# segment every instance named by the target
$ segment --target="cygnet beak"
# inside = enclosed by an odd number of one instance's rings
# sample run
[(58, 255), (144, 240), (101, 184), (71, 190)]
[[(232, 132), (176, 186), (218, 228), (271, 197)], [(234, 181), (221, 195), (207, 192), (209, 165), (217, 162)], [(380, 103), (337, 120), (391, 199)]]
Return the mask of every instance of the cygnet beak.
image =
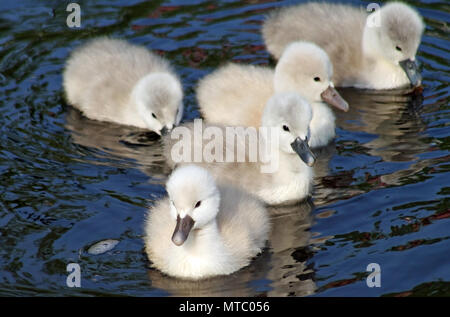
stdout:
[(347, 102), (342, 98), (335, 88), (331, 85), (326, 89), (326, 90), (321, 93), (321, 96), (322, 100), (331, 105), (345, 112), (349, 111), (349, 106)]
[(410, 59), (405, 59), (407, 60), (400, 61), (399, 64), (405, 72), (410, 82), (413, 87), (417, 87), (421, 85), (422, 79), (422, 77), (419, 71), (417, 61), (414, 61)]
[(307, 140), (303, 140), (299, 137), (298, 137), (290, 144), (293, 149), (305, 163), (309, 166), (313, 166), (314, 163), (316, 159), (315, 155), (312, 152), (308, 145)]
[(170, 132), (172, 128), (170, 128), (166, 126), (165, 126), (161, 129), (160, 134), (163, 136)]
[(172, 236), (172, 240), (175, 245), (180, 246), (185, 242), (195, 222), (189, 215), (185, 215), (185, 216), (186, 217), (182, 218), (178, 215), (177, 217), (177, 221), (176, 226), (174, 232)]

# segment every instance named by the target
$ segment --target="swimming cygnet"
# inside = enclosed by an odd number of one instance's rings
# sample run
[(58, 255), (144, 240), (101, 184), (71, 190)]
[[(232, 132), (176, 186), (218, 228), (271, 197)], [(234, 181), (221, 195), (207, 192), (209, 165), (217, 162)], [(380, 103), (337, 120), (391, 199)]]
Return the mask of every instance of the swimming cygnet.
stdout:
[(389, 3), (369, 15), (365, 9), (342, 4), (337, 4), (318, 2), (313, 2), (275, 10), (265, 21), (262, 28), (263, 37), (268, 50), (276, 59), (280, 58), (285, 48), (289, 43), (300, 40), (311, 41), (322, 47), (328, 54), (334, 66), (333, 82), (338, 86), (351, 86), (359, 88), (378, 89), (391, 89), (409, 85), (417, 86), (421, 85), (421, 78), (416, 61), (416, 54), (424, 28), (420, 15), (408, 5), (398, 2)]
[(178, 78), (167, 61), (151, 52), (144, 47), (131, 44), (123, 40), (104, 38), (97, 38), (76, 49), (71, 55), (67, 62), (63, 76), (63, 84), (68, 102), (86, 115), (90, 119), (113, 122), (151, 130), (159, 134), (171, 129), (180, 122), (183, 112), (182, 96), (183, 98), (182, 86)]
[(334, 88), (331, 78), (333, 73), (333, 67), (325, 51), (313, 43), (305, 42), (296, 42), (290, 44), (285, 50), (274, 71), (266, 67), (247, 65), (228, 64), (202, 79), (199, 84), (197, 91), (197, 96), (201, 112), (207, 122), (231, 125), (259, 127), (261, 123), (261, 115), (268, 99), (275, 93), (279, 92), (296, 91), (310, 103), (312, 108), (311, 134), (309, 145), (314, 148), (324, 146), (330, 142), (335, 136), (335, 116), (326, 103), (334, 106), (343, 111), (348, 111), (348, 105)]
[(218, 184), (206, 169), (193, 165), (188, 165), (176, 169), (169, 178), (166, 186), (169, 197), (158, 202), (149, 211), (145, 226), (145, 250), (154, 267), (170, 276), (187, 279), (199, 279), (213, 276), (230, 274), (248, 265), (253, 257), (260, 253), (265, 245), (270, 227), (269, 220), (266, 209), (259, 200), (239, 189), (229, 185)]
[[(312, 189), (313, 171), (312, 167), (315, 158), (308, 145), (308, 140), (310, 136), (309, 127), (311, 119), (311, 108), (307, 101), (295, 93), (279, 93), (269, 99), (262, 115), (262, 125), (260, 129), (202, 124), (195, 122), (179, 126), (163, 138), (165, 156), (169, 166), (194, 162), (208, 169), (217, 180), (225, 180), (243, 189), (256, 196), (269, 205), (284, 205), (296, 203), (308, 197)], [(207, 156), (210, 150), (211, 157)]]

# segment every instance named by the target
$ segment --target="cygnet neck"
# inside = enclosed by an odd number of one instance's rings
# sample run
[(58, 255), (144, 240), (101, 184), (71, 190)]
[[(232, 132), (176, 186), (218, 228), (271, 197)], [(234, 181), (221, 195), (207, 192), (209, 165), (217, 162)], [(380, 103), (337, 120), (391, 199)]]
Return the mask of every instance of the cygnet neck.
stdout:
[(186, 241), (182, 246), (191, 252), (197, 253), (198, 252), (211, 252), (218, 249), (223, 247), (222, 239), (219, 232), (217, 221), (218, 220), (214, 219), (200, 229), (193, 230)]

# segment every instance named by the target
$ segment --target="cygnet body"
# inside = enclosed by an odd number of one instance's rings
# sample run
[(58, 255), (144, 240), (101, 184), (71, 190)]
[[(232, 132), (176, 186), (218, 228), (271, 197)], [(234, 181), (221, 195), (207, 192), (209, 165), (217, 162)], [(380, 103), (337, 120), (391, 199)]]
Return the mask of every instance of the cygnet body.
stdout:
[(158, 202), (149, 211), (145, 226), (145, 250), (154, 267), (171, 276), (186, 279), (200, 279), (220, 275), (230, 274), (248, 265), (253, 257), (259, 254), (265, 246), (270, 226), (266, 209), (259, 200), (239, 189), (229, 185), (217, 184), (213, 177), (204, 169), (198, 166), (188, 165), (176, 169), (169, 178), (166, 186), (169, 197)]
[[(308, 197), (312, 190), (313, 171), (311, 167), (316, 159), (308, 146), (309, 130), (309, 124), (311, 120), (311, 108), (304, 98), (295, 93), (279, 93), (269, 99), (262, 115), (262, 128), (258, 129), (238, 127), (228, 127), (204, 124), (200, 126), (201, 131), (197, 131), (196, 122), (179, 126), (163, 139), (166, 157), (169, 165), (183, 164), (194, 162), (208, 169), (217, 180), (225, 180), (241, 188), (258, 197), (268, 205), (286, 205), (296, 203)], [(221, 152), (223, 157), (208, 158), (204, 155), (209, 151), (214, 156)], [(196, 152), (201, 156), (199, 160), (195, 158)], [(239, 161), (240, 152), (245, 157)]]
[(348, 86), (371, 89), (391, 89), (410, 85), (418, 87), (421, 83), (421, 78), (416, 61), (416, 54), (424, 28), (422, 20), (418, 13), (408, 5), (398, 2), (389, 3), (369, 15), (365, 8), (357, 8), (349, 5), (318, 2), (312, 2), (275, 10), (263, 23), (262, 32), (267, 49), (276, 59), (280, 58), (285, 48), (292, 42), (300, 40), (314, 42), (325, 50), (333, 63), (334, 69), (333, 83), (341, 87)]
[(167, 61), (151, 52), (144, 47), (134, 45), (120, 39), (98, 38), (90, 41), (75, 50), (70, 56), (66, 64), (63, 76), (63, 84), (67, 100), (72, 105), (77, 108), (90, 119), (113, 122), (151, 130), (159, 134), (172, 128), (180, 122), (183, 112), (183, 106), (182, 101), (183, 95), (180, 81)]
[(327, 103), (344, 111), (348, 111), (348, 105), (334, 88), (331, 78), (333, 73), (333, 67), (326, 53), (315, 44), (306, 42), (294, 42), (287, 47), (274, 70), (266, 67), (247, 65), (228, 64), (202, 79), (198, 85), (197, 96), (201, 112), (207, 122), (231, 125), (257, 127), (261, 126), (261, 116), (268, 99), (275, 93), (284, 92), (297, 92), (309, 102), (312, 108), (311, 134), (309, 145), (314, 148), (326, 145), (335, 137), (335, 116)]

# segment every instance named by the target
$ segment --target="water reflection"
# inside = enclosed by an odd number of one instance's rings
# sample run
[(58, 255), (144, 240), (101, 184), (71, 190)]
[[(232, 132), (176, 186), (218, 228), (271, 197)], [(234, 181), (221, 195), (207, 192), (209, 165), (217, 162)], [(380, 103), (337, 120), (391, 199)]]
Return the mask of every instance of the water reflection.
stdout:
[(200, 297), (203, 296), (252, 296), (265, 294), (268, 287), (266, 278), (267, 272), (270, 266), (271, 252), (267, 249), (252, 261), (250, 265), (228, 276), (221, 276), (198, 281), (183, 280), (170, 277), (154, 269), (149, 269), (148, 274), (150, 286), (162, 291), (164, 295), (175, 296)]
[(360, 145), (365, 149), (365, 153), (374, 156), (379, 156), (384, 162), (393, 162), (410, 161), (416, 158), (417, 153), (422, 153), (427, 147), (426, 143), (419, 140), (420, 132), (424, 131), (426, 126), (421, 120), (419, 112), (423, 101), (423, 96), (419, 93), (412, 93), (408, 90), (394, 90), (390, 92), (363, 92), (351, 89), (342, 89), (342, 93), (351, 106), (349, 112), (344, 115), (340, 114), (337, 119), (337, 126), (348, 131), (363, 132), (374, 136), (373, 139)]
[(272, 207), (268, 209), (272, 215), (272, 223), (273, 227), (270, 237), (270, 247), (274, 255), (272, 259), (271, 268), (268, 273), (268, 277), (272, 282), (271, 284), (272, 288), (268, 293), (269, 296), (304, 296), (313, 294), (316, 288), (314, 281), (314, 269), (307, 262), (313, 254), (309, 247), (311, 235), (310, 230), (313, 219), (312, 213), (314, 206), (309, 200), (308, 202), (289, 207)]
[(92, 156), (101, 159), (101, 161), (90, 161), (91, 164), (103, 164), (103, 160), (108, 160), (107, 164), (116, 161), (119, 166), (135, 168), (139, 169), (154, 180), (164, 181), (168, 174), (170, 174), (170, 168), (165, 164), (165, 160), (163, 154), (161, 139), (157, 134), (132, 127), (97, 121), (88, 119), (81, 114), (78, 110), (72, 107), (68, 107), (66, 118), (66, 128), (70, 133), (74, 143), (86, 148)]
[[(419, 93), (415, 93), (408, 90), (397, 90), (381, 92), (350, 89), (340, 89), (341, 94), (350, 103), (350, 109), (348, 113), (336, 113), (338, 127), (341, 134), (335, 144), (319, 151), (320, 159), (315, 167), (316, 177), (316, 189), (315, 201), (316, 205), (323, 205), (339, 199), (349, 198), (377, 188), (401, 184), (401, 179), (415, 173), (430, 162), (419, 161), (418, 153), (423, 153), (430, 150), (430, 145), (421, 138), (421, 134), (427, 127), (419, 115), (422, 108), (423, 96)], [(363, 176), (356, 167), (367, 170)], [(334, 166), (330, 169), (330, 162), (334, 159)]]

